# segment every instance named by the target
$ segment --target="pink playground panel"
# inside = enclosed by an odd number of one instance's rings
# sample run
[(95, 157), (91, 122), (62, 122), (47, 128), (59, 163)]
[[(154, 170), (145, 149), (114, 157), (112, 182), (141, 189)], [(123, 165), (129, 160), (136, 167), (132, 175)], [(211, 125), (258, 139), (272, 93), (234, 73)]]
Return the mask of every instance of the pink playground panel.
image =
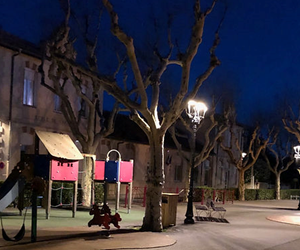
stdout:
[(133, 162), (121, 161), (120, 162), (120, 182), (132, 182), (133, 170)]
[(95, 164), (95, 175), (94, 180), (103, 181), (104, 179), (105, 163), (105, 161), (96, 161)]
[(63, 163), (59, 161), (53, 160), (51, 162), (51, 180), (62, 181), (76, 181), (78, 178), (78, 161), (74, 162), (65, 162)]
[[(131, 182), (132, 182), (133, 170), (133, 162), (121, 161), (120, 162), (120, 182), (126, 182), (124, 183)], [(95, 166), (95, 175), (94, 180), (102, 181), (104, 180), (105, 166), (105, 161), (96, 161)]]

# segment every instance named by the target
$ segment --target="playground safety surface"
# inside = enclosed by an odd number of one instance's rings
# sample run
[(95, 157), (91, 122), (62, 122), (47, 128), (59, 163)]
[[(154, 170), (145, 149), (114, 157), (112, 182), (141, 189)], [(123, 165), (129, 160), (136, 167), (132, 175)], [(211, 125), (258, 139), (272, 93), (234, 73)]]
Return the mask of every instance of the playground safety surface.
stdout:
[[(188, 229), (192, 230), (196, 227), (186, 227), (183, 223), (186, 207), (186, 203), (178, 204), (177, 217), (177, 225), (161, 233), (145, 232), (138, 231), (138, 227), (141, 225), (144, 214), (144, 208), (140, 206), (133, 207), (129, 215), (125, 210), (119, 212), (122, 218), (121, 224), (121, 229), (111, 228), (109, 238), (106, 234), (107, 231), (97, 226), (87, 227), (87, 223), (91, 217), (87, 211), (78, 211), (75, 218), (71, 218), (71, 212), (66, 210), (56, 209), (52, 209), (50, 219), (46, 221), (42, 208), (38, 212), (38, 219), (37, 242), (31, 243), (30, 212), (26, 221), (26, 233), (24, 239), (18, 242), (7, 242), (0, 238), (0, 249), (22, 249), (28, 249), (33, 250), (38, 249), (81, 250), (85, 249), (89, 250), (104, 249), (108, 250), (113, 249), (143, 249), (164, 247), (171, 246), (177, 249), (176, 239), (181, 238), (176, 236), (176, 231), (181, 232)], [(233, 204), (225, 204), (227, 211), (226, 217), (227, 223), (222, 223), (207, 221), (198, 221), (196, 217), (196, 223), (209, 223), (209, 225), (230, 225), (234, 221), (239, 221), (246, 215), (249, 208), (254, 211), (265, 211), (267, 215), (264, 219), (271, 221), (300, 226), (300, 213), (296, 209), (298, 201), (265, 201), (263, 202), (257, 201), (255, 202), (236, 202)], [(3, 216), (4, 227), (9, 236), (13, 236), (20, 228), (22, 217), (13, 215), (10, 210), (8, 216)], [(184, 233), (189, 233), (189, 230)]]
[[(130, 213), (127, 213), (127, 209), (121, 208), (119, 212), (122, 219), (120, 223), (121, 229), (117, 229), (112, 225), (107, 237), (107, 230), (97, 226), (88, 227), (87, 223), (93, 217), (89, 215), (89, 211), (77, 211), (75, 218), (71, 218), (72, 214), (70, 210), (60, 209), (51, 209), (51, 213), (49, 221), (45, 219), (45, 213), (44, 209), (38, 209), (38, 225), (36, 242), (31, 243), (31, 209), (28, 209), (25, 223), (26, 231), (25, 237), (20, 242), (13, 242), (5, 241), (0, 237), (0, 249), (54, 249), (58, 250), (95, 249), (136, 249), (160, 247), (173, 245), (177, 242), (165, 232), (164, 233), (142, 232), (138, 230), (140, 228), (144, 214), (144, 208), (140, 206), (134, 206)], [(21, 226), (23, 217), (18, 215), (18, 209), (9, 208), (2, 214), (4, 227), (7, 234), (12, 237), (17, 233)]]

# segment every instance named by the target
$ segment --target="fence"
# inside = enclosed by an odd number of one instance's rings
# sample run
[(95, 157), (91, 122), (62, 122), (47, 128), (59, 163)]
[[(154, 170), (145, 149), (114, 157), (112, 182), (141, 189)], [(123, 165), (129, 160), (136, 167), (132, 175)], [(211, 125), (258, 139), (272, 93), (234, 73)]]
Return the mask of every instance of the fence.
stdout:
[(233, 203), (234, 199), (234, 190), (218, 190), (204, 189), (200, 189), (201, 193), (201, 199), (200, 199), (202, 206), (208, 197), (212, 197), (212, 200), (216, 202), (222, 202), (224, 205), (226, 201), (229, 201)]

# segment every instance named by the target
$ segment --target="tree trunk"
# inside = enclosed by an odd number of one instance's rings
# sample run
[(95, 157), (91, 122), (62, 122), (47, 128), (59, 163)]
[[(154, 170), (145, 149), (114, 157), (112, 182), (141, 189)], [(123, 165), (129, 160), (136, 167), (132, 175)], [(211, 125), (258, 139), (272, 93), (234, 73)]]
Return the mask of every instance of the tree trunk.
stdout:
[(93, 163), (91, 158), (89, 157), (85, 157), (83, 161), (83, 171), (81, 183), (82, 191), (82, 202), (84, 207), (90, 207), (91, 205), (91, 196), (92, 178), (92, 165)]
[(244, 201), (245, 199), (245, 185), (244, 176), (245, 170), (241, 169), (239, 169), (239, 199), (240, 201)]
[(280, 174), (278, 173), (277, 172), (276, 177), (275, 189), (276, 199), (279, 200), (280, 200)]
[(146, 231), (161, 232), (162, 230), (161, 206), (162, 194), (162, 189), (164, 181), (164, 135), (159, 135), (153, 133), (151, 138), (149, 138), (150, 148), (150, 160), (149, 169), (147, 169), (147, 182), (146, 205), (145, 216), (143, 222), (142, 230)]

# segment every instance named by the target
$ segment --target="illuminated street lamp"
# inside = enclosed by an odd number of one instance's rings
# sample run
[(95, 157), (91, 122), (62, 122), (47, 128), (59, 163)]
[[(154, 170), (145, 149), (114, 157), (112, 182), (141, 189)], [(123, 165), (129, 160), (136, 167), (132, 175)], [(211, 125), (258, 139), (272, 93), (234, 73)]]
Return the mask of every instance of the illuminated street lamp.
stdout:
[(193, 184), (194, 174), (195, 156), (196, 136), (197, 128), (201, 121), (204, 117), (207, 110), (207, 108), (205, 104), (201, 102), (197, 102), (192, 100), (188, 102), (188, 107), (186, 111), (187, 115), (191, 118), (193, 132), (191, 146), (191, 164), (189, 192), (188, 197), (187, 210), (185, 215), (186, 217), (184, 221), (185, 224), (192, 224), (194, 223), (193, 214)]
[(295, 153), (294, 158), (297, 159), (295, 160), (300, 159), (300, 146), (298, 145), (299, 146), (295, 146), (294, 149)]
[[(299, 162), (300, 156), (300, 147), (299, 145), (294, 147), (294, 153), (295, 151), (294, 157), (296, 161), (296, 164), (298, 160)], [(299, 198), (298, 209), (299, 211), (300, 209), (300, 200)], [(298, 166), (297, 169), (300, 175), (300, 169)]]

